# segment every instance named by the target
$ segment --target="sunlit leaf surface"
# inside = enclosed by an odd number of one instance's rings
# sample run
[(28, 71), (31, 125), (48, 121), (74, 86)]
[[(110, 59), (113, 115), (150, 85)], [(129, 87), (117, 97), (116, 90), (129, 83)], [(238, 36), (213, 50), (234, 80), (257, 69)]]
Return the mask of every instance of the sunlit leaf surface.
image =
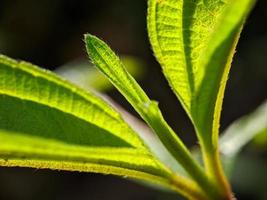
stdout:
[(113, 174), (145, 179), (157, 182), (165, 183), (169, 173), (151, 154), (137, 135), (122, 119), (119, 113), (98, 97), (90, 93), (84, 91), (51, 73), (25, 62), (19, 62), (0, 55), (0, 165), (5, 166), (19, 166), (70, 170), (85, 171)]
[(193, 1), (189, 0), (149, 0), (148, 17), (148, 30), (150, 39), (155, 55), (162, 67), (165, 75), (175, 93), (178, 97), (194, 124), (200, 136), (201, 142), (209, 146), (216, 145), (216, 140), (218, 135), (219, 119), (224, 90), (231, 62), (242, 25), (247, 15), (251, 9), (255, 1), (253, 0), (208, 0), (204, 1), (200, 0)]

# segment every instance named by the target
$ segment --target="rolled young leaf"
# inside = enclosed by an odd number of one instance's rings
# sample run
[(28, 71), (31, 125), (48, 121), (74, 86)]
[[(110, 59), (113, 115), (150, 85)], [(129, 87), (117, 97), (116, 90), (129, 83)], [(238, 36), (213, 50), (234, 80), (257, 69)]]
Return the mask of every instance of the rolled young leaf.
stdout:
[[(125, 68), (118, 57), (115, 54), (105, 43), (93, 35), (87, 34), (85, 38), (86, 45), (89, 56), (98, 69), (104, 73), (125, 97), (131, 104), (140, 115), (153, 130), (159, 138), (164, 145), (172, 155), (183, 167), (194, 180), (199, 183), (199, 185), (202, 189), (211, 187), (212, 184), (206, 176), (203, 170), (193, 158), (189, 151), (180, 139), (166, 122), (163, 117), (161, 112), (156, 101), (151, 101), (142, 89)], [(217, 191), (209, 190), (211, 191), (207, 191), (209, 195), (213, 197), (217, 195)]]

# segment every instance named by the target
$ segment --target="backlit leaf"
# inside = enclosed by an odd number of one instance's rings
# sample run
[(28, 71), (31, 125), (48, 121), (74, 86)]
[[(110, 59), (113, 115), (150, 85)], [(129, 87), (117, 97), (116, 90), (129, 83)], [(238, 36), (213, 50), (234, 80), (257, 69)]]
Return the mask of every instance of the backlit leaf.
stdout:
[(200, 142), (211, 148), (216, 148), (220, 113), (224, 90), (231, 62), (236, 44), (243, 24), (246, 17), (254, 4), (255, 0), (204, 0), (149, 0), (148, 17), (148, 28), (149, 36), (155, 55), (162, 66), (165, 75), (175, 93), (178, 97), (194, 124), (200, 137)]
[[(101, 40), (94, 36), (87, 34), (85, 38), (86, 45), (89, 56), (98, 69), (103, 72), (118, 89), (130, 103), (159, 138), (166, 148), (171, 154), (183, 167), (187, 172), (199, 185), (202, 189), (211, 187), (212, 184), (202, 169), (194, 159), (187, 148), (173, 130), (166, 122), (158, 106), (157, 102), (150, 100), (146, 94), (134, 79), (128, 72), (113, 51)], [(212, 197), (218, 195), (216, 189), (207, 191)]]
[(119, 113), (115, 111), (112, 107), (95, 95), (84, 91), (51, 73), (25, 62), (19, 62), (0, 55), (0, 165), (5, 166), (19, 166), (56, 169), (84, 171), (121, 175), (138, 178), (147, 179), (166, 184), (166, 180), (169, 175), (169, 171), (156, 160), (137, 135), (122, 119)]

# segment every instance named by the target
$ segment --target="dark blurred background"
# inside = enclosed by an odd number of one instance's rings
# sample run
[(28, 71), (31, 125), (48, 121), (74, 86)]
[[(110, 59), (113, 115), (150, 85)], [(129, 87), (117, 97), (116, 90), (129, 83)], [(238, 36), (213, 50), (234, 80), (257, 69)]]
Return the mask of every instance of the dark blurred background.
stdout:
[[(97, 35), (108, 43), (116, 53), (136, 56), (145, 63), (145, 76), (138, 81), (148, 93), (150, 97), (160, 102), (160, 106), (167, 120), (180, 135), (187, 144), (192, 146), (197, 144), (193, 130), (183, 110), (170, 89), (161, 72), (160, 67), (154, 58), (148, 41), (146, 27), (146, 14), (147, 0), (142, 0), (44, 0), (0, 0), (0, 52), (14, 58), (29, 61), (42, 67), (53, 70), (62, 65), (73, 60), (86, 57), (85, 49), (83, 41), (83, 34), (88, 32)], [(93, 174), (17, 168), (0, 168), (0, 200), (49, 199), (65, 200), (72, 199), (86, 199), (97, 200), (101, 199), (136, 200), (179, 199), (175, 195), (157, 191), (127, 180), (111, 176)], [(226, 92), (222, 117), (222, 130), (239, 117), (252, 111), (267, 98), (267, 1), (259, 0), (246, 25), (238, 46)], [(107, 93), (127, 109), (135, 114), (129, 105), (118, 92), (113, 89)], [(256, 195), (248, 191), (233, 187), (239, 199), (257, 199)], [(257, 151), (257, 156), (266, 160), (266, 152), (261, 152), (259, 156)]]

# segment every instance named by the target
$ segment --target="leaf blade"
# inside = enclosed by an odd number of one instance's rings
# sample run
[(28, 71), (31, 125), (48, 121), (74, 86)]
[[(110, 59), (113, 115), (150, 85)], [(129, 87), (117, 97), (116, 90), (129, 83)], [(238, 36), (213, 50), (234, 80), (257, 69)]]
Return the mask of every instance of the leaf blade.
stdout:
[[(123, 121), (118, 113), (97, 96), (91, 93), (85, 92), (61, 79), (49, 72), (43, 71), (28, 63), (23, 62), (19, 63), (1, 55), (0, 60), (1, 67), (0, 68), (1, 83), (0, 94), (18, 98), (22, 100), (34, 102), (53, 108), (57, 109), (65, 113), (72, 115), (90, 123), (92, 123), (107, 130), (113, 130), (113, 133), (119, 137), (123, 137), (131, 145), (142, 148), (143, 144), (140, 140)], [(105, 121), (109, 121), (108, 125)], [(122, 124), (123, 128), (119, 128)], [(126, 131), (123, 131), (124, 127)]]
[(205, 51), (205, 55), (202, 56), (199, 62), (200, 66), (204, 66), (200, 73), (199, 90), (196, 96), (195, 108), (196, 118), (199, 122), (198, 124), (201, 132), (210, 132), (211, 138), (211, 142), (214, 146), (213, 149), (217, 145), (218, 141), (220, 115), (224, 93), (232, 61), (237, 43), (245, 21), (248, 15), (256, 1), (254, 0), (237, 1), (231, 0), (225, 8), (220, 17), (214, 30), (216, 30), (209, 39), (208, 45)]
[(135, 105), (139, 103), (142, 104), (150, 101), (148, 97), (135, 80), (128, 72), (120, 60), (110, 48), (102, 41), (96, 37), (89, 34), (85, 34), (85, 39), (87, 51), (96, 67), (111, 80), (114, 85), (120, 90), (131, 104)]
[(224, 3), (214, 6), (218, 1), (211, 3), (208, 1), (190, 1), (168, 0), (156, 1), (158, 0), (150, 0), (148, 4), (148, 32), (151, 44), (156, 57), (163, 69), (164, 74), (172, 88), (190, 117), (193, 118), (192, 108), (192, 104), (197, 88), (196, 83), (198, 80), (198, 71), (202, 69), (197, 68), (196, 64), (201, 54), (204, 50), (206, 45), (205, 42), (207, 39), (216, 22), (213, 15), (218, 15), (222, 10)]
[[(129, 73), (126, 70), (118, 58), (113, 52), (108, 45), (96, 37), (89, 34), (85, 35), (85, 40), (88, 54), (97, 68), (103, 72), (111, 81), (130, 103), (139, 114), (151, 128), (171, 154), (183, 167), (199, 185), (203, 191), (207, 188), (211, 187), (213, 183), (208, 179), (204, 171), (191, 155), (188, 149), (164, 119), (157, 102), (150, 100), (142, 89)], [(220, 195), (216, 187), (214, 190), (207, 191), (208, 195), (214, 198)]]
[(98, 172), (99, 173), (108, 173), (153, 181), (153, 177), (161, 183), (166, 185), (169, 175), (169, 171), (154, 157), (136, 134), (122, 119), (119, 113), (98, 97), (92, 93), (88, 93), (63, 80), (51, 73), (40, 69), (28, 63), (16, 61), (1, 55), (0, 58), (0, 103), (0, 165), (5, 166), (20, 166)]
[[(216, 136), (212, 140), (212, 127), (208, 127), (208, 124), (213, 124), (213, 116), (215, 120), (214, 124), (218, 124), (225, 84), (236, 44), (244, 21), (256, 0), (237, 1), (233, 0), (184, 1), (176, 0), (149, 0), (148, 5), (148, 32), (151, 44), (156, 57), (163, 69), (163, 73), (192, 121), (199, 135), (199, 139), (204, 142), (211, 143), (217, 140)], [(208, 64), (211, 59), (211, 55), (215, 52), (220, 45), (226, 49), (218, 53), (214, 63)], [(228, 37), (230, 38), (227, 44), (222, 43)], [(216, 130), (219, 125), (214, 125)], [(215, 103), (216, 99), (220, 99)]]
[(117, 175), (149, 180), (149, 181), (153, 181), (152, 177), (155, 178), (155, 181), (160, 183), (162, 182), (166, 184), (166, 177), (161, 176), (167, 172), (165, 170), (158, 170), (160, 165), (146, 152), (141, 150), (126, 148), (122, 149), (114, 148), (105, 148), (97, 149), (94, 147), (84, 147), (66, 144), (58, 141), (36, 137), (29, 137), (19, 134), (1, 130), (0, 133), (1, 142), (3, 142), (0, 147), (0, 166), (16, 166), (29, 167), (76, 171), (91, 172)]
[(196, 131), (203, 155), (206, 170), (209, 177), (214, 180), (221, 194), (231, 196), (231, 189), (225, 177), (220, 163), (218, 147), (219, 124), (222, 104), (226, 83), (231, 63), (240, 33), (245, 20), (256, 0), (209, 0), (205, 1), (199, 0), (194, 1), (166, 0), (149, 0), (148, 7), (148, 32), (150, 37), (150, 41), (156, 57), (162, 66), (164, 74), (188, 115), (192, 122)]

